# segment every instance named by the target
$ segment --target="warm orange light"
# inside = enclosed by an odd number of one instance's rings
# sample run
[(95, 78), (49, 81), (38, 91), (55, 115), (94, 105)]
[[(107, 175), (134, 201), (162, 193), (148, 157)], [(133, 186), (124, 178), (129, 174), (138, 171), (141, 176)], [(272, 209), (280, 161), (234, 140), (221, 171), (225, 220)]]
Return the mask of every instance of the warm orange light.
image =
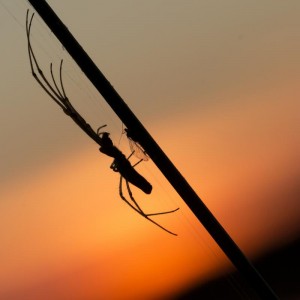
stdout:
[[(207, 278), (230, 264), (200, 224), (190, 212), (151, 162), (142, 164), (138, 168), (154, 186), (153, 193), (149, 196), (133, 188), (135, 197), (146, 211), (161, 211), (180, 207), (180, 211), (166, 216), (158, 216), (154, 219), (176, 233), (178, 237), (170, 236), (134, 212), (120, 199), (118, 189), (119, 175), (108, 169), (112, 159), (100, 155), (94, 148), (78, 153), (70, 154), (61, 161), (40, 170), (6, 186), (1, 191), (0, 217), (3, 225), (1, 229), (1, 255), (6, 259), (1, 263), (0, 280), (0, 293), (6, 291), (19, 294), (14, 299), (25, 299), (26, 294), (31, 299), (45, 299), (43, 295), (53, 295), (48, 299), (130, 299), (137, 298), (150, 299), (178, 291), (198, 278)], [(236, 107), (227, 110), (223, 107), (199, 119), (199, 112), (182, 116), (178, 119), (166, 119), (152, 128), (155, 137), (166, 152), (233, 238), (247, 254), (254, 255), (271, 244), (277, 242), (293, 229), (298, 218), (294, 193), (290, 192), (288, 207), (285, 198), (287, 192), (293, 189), (293, 174), (297, 174), (298, 152), (293, 146), (294, 138), (289, 130), (290, 126), (296, 126), (297, 120), (293, 101), (283, 103), (281, 99), (288, 89), (282, 89), (281, 95), (271, 90), (255, 98), (249, 96), (249, 108)], [(264, 115), (269, 112), (271, 103), (274, 117), (264, 121)], [(283, 108), (291, 110), (289, 117), (279, 115)]]

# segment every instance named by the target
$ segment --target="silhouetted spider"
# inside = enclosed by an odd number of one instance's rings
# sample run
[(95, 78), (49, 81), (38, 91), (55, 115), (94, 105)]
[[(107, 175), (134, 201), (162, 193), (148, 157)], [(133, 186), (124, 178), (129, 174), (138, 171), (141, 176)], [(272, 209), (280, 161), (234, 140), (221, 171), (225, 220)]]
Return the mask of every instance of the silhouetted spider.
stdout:
[[(152, 216), (171, 213), (177, 211), (179, 208), (170, 211), (148, 214), (144, 213), (134, 198), (130, 188), (129, 183), (133, 184), (147, 194), (150, 194), (152, 190), (151, 184), (141, 175), (134, 168), (142, 159), (136, 164), (132, 166), (129, 159), (134, 152), (127, 158), (125, 156), (118, 148), (114, 146), (108, 132), (102, 132), (101, 129), (107, 125), (105, 125), (98, 128), (96, 133), (90, 125), (89, 125), (73, 106), (67, 97), (65, 91), (62, 78), (62, 71), (63, 59), (60, 63), (59, 78), (59, 85), (54, 77), (52, 63), (50, 65), (50, 69), (52, 84), (48, 80), (39, 66), (31, 45), (30, 36), (31, 29), (34, 13), (29, 18), (29, 10), (27, 10), (26, 21), (26, 30), (28, 45), (28, 49), (29, 59), (32, 75), (43, 89), (63, 110), (80, 128), (98, 144), (100, 145), (100, 152), (114, 158), (114, 160), (110, 167), (114, 171), (120, 173), (119, 194), (120, 196), (129, 206), (143, 217), (170, 234), (176, 235), (151, 219), (150, 217)], [(131, 202), (127, 200), (123, 194), (122, 187), (123, 177), (125, 180), (127, 189)]]
[[(129, 161), (130, 157), (135, 153), (133, 151), (128, 158), (116, 147), (113, 144), (109, 136), (109, 133), (100, 131), (105, 125), (98, 128), (97, 133), (101, 138), (103, 144), (100, 148), (100, 151), (105, 154), (114, 158), (114, 160), (110, 167), (114, 171), (120, 173), (119, 194), (122, 199), (133, 209), (142, 216), (162, 229), (166, 231), (171, 234), (176, 235), (148, 217), (157, 215), (168, 214), (177, 211), (179, 208), (169, 211), (147, 214), (143, 211), (134, 198), (132, 192), (130, 188), (129, 182), (140, 188), (143, 191), (148, 194), (151, 194), (152, 187), (145, 178), (140, 175), (134, 168), (138, 164), (142, 161), (142, 159), (132, 166)], [(131, 202), (127, 200), (123, 194), (122, 187), (122, 183), (124, 177), (127, 189)]]

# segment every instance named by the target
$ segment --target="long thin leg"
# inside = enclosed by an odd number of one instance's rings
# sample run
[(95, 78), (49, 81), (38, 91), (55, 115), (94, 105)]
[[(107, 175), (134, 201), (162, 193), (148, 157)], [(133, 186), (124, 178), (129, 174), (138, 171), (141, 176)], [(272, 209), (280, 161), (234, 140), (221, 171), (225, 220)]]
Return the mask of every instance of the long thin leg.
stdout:
[[(32, 24), (34, 16), (34, 12), (29, 18), (29, 10), (27, 10), (26, 19), (26, 30), (28, 46), (28, 52), (30, 65), (32, 74), (38, 83), (43, 89), (63, 110), (67, 115), (71, 117), (76, 124), (89, 136), (99, 144), (101, 144), (101, 141), (96, 133), (91, 127), (77, 111), (73, 106), (67, 97), (65, 91), (62, 78), (62, 70), (63, 60), (61, 60), (59, 74), (59, 84), (55, 79), (53, 72), (52, 62), (50, 65), (51, 79), (52, 77), (53, 84), (51, 85), (49, 81), (43, 73), (40, 67), (31, 45), (30, 37)], [(37, 70), (37, 73), (34, 71)]]
[(130, 188), (129, 183), (126, 179), (125, 181), (126, 183), (126, 187), (130, 198), (135, 205), (138, 211), (144, 216), (146, 216), (146, 215), (138, 204), (134, 198)]
[(176, 208), (176, 209), (168, 211), (161, 212), (157, 213), (148, 213), (147, 216), (153, 216), (167, 214), (175, 212), (180, 209), (178, 208)]
[(124, 177), (120, 176), (119, 189), (119, 194), (122, 199), (123, 200), (133, 209), (138, 213), (142, 215), (143, 216), (145, 215), (139, 206), (133, 198), (131, 197), (129, 198), (133, 199), (133, 203), (137, 206), (132, 205), (125, 197), (123, 194), (122, 188), (122, 184), (123, 178)]
[(126, 181), (126, 185), (128, 192), (129, 195), (131, 200), (132, 200), (137, 207), (143, 214), (144, 215), (148, 217), (151, 216), (167, 214), (172, 213), (178, 210), (180, 209), (178, 208), (177, 208), (173, 210), (161, 212), (156, 213), (152, 213), (148, 214), (144, 213), (133, 197), (133, 195), (129, 185), (129, 183), (130, 182)]
[[(39, 66), (37, 59), (33, 51), (31, 44), (30, 38), (31, 28), (34, 14), (34, 12), (29, 20), (29, 10), (27, 10), (26, 21), (26, 29), (28, 44), (28, 49), (30, 65), (32, 73), (34, 77), (47, 94), (69, 115), (75, 113), (79, 115), (68, 99), (66, 95), (62, 79), (62, 70), (63, 60), (61, 60), (59, 74), (60, 88), (59, 88), (54, 76), (53, 71), (53, 66), (51, 62), (50, 66), (50, 70), (51, 76), (54, 86), (54, 87), (50, 84), (48, 80)], [(35, 72), (35, 67), (41, 78), (40, 79)]]
[[(129, 196), (132, 201), (136, 206), (136, 207), (127, 200), (124, 196), (122, 190), (122, 176), (120, 176), (119, 192), (121, 199), (125, 201), (130, 207), (143, 217), (157, 226), (170, 234), (177, 236), (178, 235), (174, 233), (165, 228), (161, 225), (151, 219), (148, 214), (145, 214), (141, 208), (139, 206), (136, 201), (133, 197), (128, 181), (126, 179), (126, 184)], [(153, 215), (155, 214), (150, 214)], [(161, 214), (160, 212), (159, 214)]]
[(63, 60), (61, 60), (60, 67), (60, 83), (62, 91), (63, 96), (66, 100), (67, 98), (65, 91), (63, 82), (62, 77), (62, 70)]
[[(32, 73), (34, 77), (47, 94), (63, 109), (65, 110), (66, 108), (64, 104), (62, 102), (60, 95), (49, 83), (47, 79), (40, 68), (32, 48), (30, 40), (30, 35), (33, 18), (34, 16), (34, 12), (32, 15), (30, 19), (29, 18), (29, 10), (27, 10), (26, 21), (26, 31), (28, 44), (28, 48), (29, 60)], [(39, 78), (35, 72), (34, 67), (35, 66), (38, 72), (41, 77), (41, 79)]]
[[(53, 73), (53, 65), (54, 64), (50, 63), (50, 69), (51, 77), (57, 92), (59, 94), (59, 98), (62, 99), (66, 99), (66, 95), (64, 93), (60, 91), (60, 89), (57, 84)], [(60, 78), (61, 76), (62, 76), (61, 71), (63, 60), (61, 60), (60, 66)], [(62, 82), (61, 77), (60, 79), (61, 84)]]
[[(176, 208), (176, 209), (168, 211), (156, 213), (145, 214), (148, 216), (162, 215), (165, 214), (172, 213), (180, 209), (178, 208)], [(129, 193), (130, 197), (135, 203), (137, 205), (136, 201), (133, 200), (132, 194), (131, 190), (127, 181), (126, 180), (127, 185), (127, 189)], [(133, 168), (143, 161), (143, 159), (141, 159), (131, 167), (133, 167)], [(127, 159), (128, 159), (133, 155), (134, 151), (133, 151)]]

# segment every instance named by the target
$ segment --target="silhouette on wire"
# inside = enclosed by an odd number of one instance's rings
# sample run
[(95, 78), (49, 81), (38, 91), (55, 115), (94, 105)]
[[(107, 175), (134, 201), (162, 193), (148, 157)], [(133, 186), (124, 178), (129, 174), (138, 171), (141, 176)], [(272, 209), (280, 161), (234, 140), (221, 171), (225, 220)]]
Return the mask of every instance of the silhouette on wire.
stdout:
[[(135, 153), (134, 149), (128, 158), (116, 147), (113, 144), (108, 132), (101, 131), (101, 129), (107, 125), (100, 126), (96, 133), (93, 129), (77, 111), (73, 106), (66, 95), (62, 78), (62, 73), (63, 59), (60, 63), (59, 74), (59, 81), (58, 83), (54, 76), (52, 62), (50, 65), (50, 70), (52, 85), (48, 80), (39, 66), (38, 62), (32, 48), (30, 37), (31, 30), (34, 13), (29, 17), (29, 10), (27, 10), (26, 19), (26, 31), (28, 46), (28, 52), (31, 71), (34, 78), (48, 95), (61, 107), (65, 114), (72, 118), (72, 119), (82, 130), (100, 146), (100, 152), (106, 155), (114, 158), (113, 162), (110, 167), (115, 172), (120, 173), (119, 192), (119, 196), (134, 210), (143, 217), (165, 231), (173, 235), (176, 235), (150, 218), (152, 216), (167, 214), (177, 211), (179, 208), (168, 211), (148, 214), (143, 211), (134, 198), (129, 183), (134, 185), (145, 193), (150, 194), (152, 190), (151, 184), (141, 175), (135, 170), (135, 166), (140, 163), (143, 159), (134, 165), (131, 165), (129, 158)], [(123, 178), (125, 182), (130, 201), (123, 195)], [(126, 128), (127, 136), (129, 131)]]

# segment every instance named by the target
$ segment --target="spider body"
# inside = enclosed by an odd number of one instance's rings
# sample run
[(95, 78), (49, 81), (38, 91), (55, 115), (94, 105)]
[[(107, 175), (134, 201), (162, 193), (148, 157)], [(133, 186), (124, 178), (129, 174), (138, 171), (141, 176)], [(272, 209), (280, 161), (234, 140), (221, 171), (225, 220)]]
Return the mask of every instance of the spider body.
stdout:
[(121, 153), (121, 156), (115, 158), (113, 162), (110, 167), (112, 169), (116, 172), (119, 172), (121, 176), (134, 185), (140, 188), (144, 193), (149, 194), (150, 194), (152, 190), (152, 186), (151, 185), (143, 176), (138, 173), (130, 163), (128, 159)]
[(151, 184), (141, 175), (136, 171), (129, 161), (125, 156), (118, 148), (114, 146), (112, 141), (109, 136), (109, 132), (97, 132), (101, 140), (101, 148), (100, 146), (99, 151), (109, 156), (114, 158), (114, 160), (110, 167), (113, 171), (117, 172), (128, 181), (139, 188), (147, 194), (150, 194), (152, 190)]

